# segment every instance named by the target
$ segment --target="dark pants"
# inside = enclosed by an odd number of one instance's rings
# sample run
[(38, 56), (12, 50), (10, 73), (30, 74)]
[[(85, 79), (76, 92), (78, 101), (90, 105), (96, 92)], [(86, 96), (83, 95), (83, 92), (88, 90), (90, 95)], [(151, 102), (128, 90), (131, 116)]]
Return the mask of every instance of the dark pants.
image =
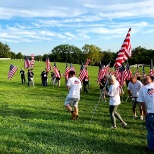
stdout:
[(110, 105), (109, 110), (110, 115), (113, 126), (116, 126), (116, 118), (120, 120), (120, 122), (123, 122), (123, 120), (119, 113), (117, 111), (118, 105), (112, 106), (114, 105)]
[(24, 82), (25, 84), (25, 76), (21, 76), (22, 85)]
[(150, 150), (154, 151), (154, 113), (149, 114), (151, 113), (149, 113), (146, 117), (145, 119), (146, 121), (147, 137), (147, 141), (148, 147)]
[(47, 84), (47, 80), (43, 80), (43, 86), (45, 86), (46, 88)]
[(88, 93), (87, 84), (88, 86), (88, 81), (85, 81), (83, 82), (84, 92)]

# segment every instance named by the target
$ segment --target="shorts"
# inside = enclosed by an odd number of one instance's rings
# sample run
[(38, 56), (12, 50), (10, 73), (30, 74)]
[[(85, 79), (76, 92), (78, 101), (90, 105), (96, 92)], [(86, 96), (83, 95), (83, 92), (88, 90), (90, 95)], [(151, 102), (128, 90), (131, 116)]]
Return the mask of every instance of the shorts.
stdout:
[(141, 108), (141, 103), (137, 101), (135, 103), (135, 100), (132, 100), (132, 108), (136, 108), (136, 105), (139, 105), (139, 108)]
[(78, 98), (74, 98), (66, 97), (66, 99), (64, 105), (67, 105), (65, 106), (69, 105), (73, 106), (77, 108), (78, 107), (78, 103), (80, 99)]

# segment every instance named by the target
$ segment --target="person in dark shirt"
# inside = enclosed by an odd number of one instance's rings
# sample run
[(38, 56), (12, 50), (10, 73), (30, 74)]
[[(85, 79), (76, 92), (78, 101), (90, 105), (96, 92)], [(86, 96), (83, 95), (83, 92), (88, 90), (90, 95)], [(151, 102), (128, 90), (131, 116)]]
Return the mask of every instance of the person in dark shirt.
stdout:
[(21, 76), (21, 80), (22, 84), (26, 82), (25, 79), (25, 72), (23, 68), (21, 68), (20, 72)]
[(46, 88), (47, 85), (48, 73), (44, 71), (43, 71), (41, 75), (42, 75), (42, 82), (43, 86), (45, 86)]

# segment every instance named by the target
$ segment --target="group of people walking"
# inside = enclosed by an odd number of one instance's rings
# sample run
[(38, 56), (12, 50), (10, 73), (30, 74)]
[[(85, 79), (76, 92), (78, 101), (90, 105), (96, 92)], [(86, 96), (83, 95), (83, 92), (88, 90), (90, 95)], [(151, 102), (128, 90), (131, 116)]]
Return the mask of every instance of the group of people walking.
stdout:
[[(147, 132), (148, 132), (147, 136), (148, 148), (153, 151), (154, 151), (154, 85), (153, 78), (149, 76), (146, 76), (142, 78), (142, 82), (138, 80), (134, 75), (127, 84), (128, 97), (132, 99), (132, 110), (133, 118), (136, 119), (138, 118), (137, 113), (137, 104), (139, 107), (140, 119), (143, 120), (145, 119), (146, 123)], [(112, 126), (111, 125), (112, 130), (117, 128), (116, 119), (118, 119), (121, 123), (122, 127), (126, 127), (127, 123), (125, 122), (121, 116), (117, 111), (118, 108), (121, 103), (120, 97), (121, 93), (120, 85), (115, 76), (114, 75), (110, 75), (107, 77), (106, 75), (100, 82), (100, 88), (102, 99), (105, 103), (106, 101), (106, 95), (110, 96), (109, 97), (109, 112), (111, 120)], [(80, 80), (75, 76), (75, 72), (74, 71), (70, 71), (69, 73), (69, 77), (67, 81), (66, 86), (69, 92), (65, 100), (64, 104), (67, 109), (71, 114), (71, 119), (78, 119), (79, 117), (79, 112), (78, 105), (80, 98), (80, 93), (82, 86), (82, 84)], [(29, 69), (27, 74), (28, 80), (28, 86), (31, 86), (30, 85), (34, 86), (34, 80), (33, 78), (34, 74), (32, 69)], [(42, 84), (43, 86), (47, 86), (48, 74), (46, 71), (42, 71), (41, 76)], [(56, 78), (53, 73), (51, 73), (51, 78), (54, 85), (56, 82), (59, 87), (60, 85), (60, 78)], [(84, 92), (88, 92), (87, 87), (89, 81), (90, 80), (85, 78), (83, 81)], [(22, 68), (20, 71), (22, 84), (26, 82), (25, 77), (25, 72)], [(74, 108), (71, 107), (73, 106)]]
[[(154, 82), (153, 82), (151, 77), (147, 76), (143, 77), (142, 82), (138, 80), (133, 76), (130, 80), (127, 87), (129, 96), (132, 100), (132, 106), (133, 118), (137, 120), (137, 113), (136, 108), (137, 104), (139, 105), (140, 117), (141, 120), (144, 120), (145, 117), (147, 132), (147, 138), (148, 148), (150, 151), (154, 151)], [(116, 122), (116, 117), (121, 123), (122, 127), (126, 127), (127, 123), (125, 122), (121, 116), (117, 111), (118, 108), (121, 102), (120, 99), (121, 91), (119, 83), (114, 75), (110, 75), (107, 77), (106, 75), (104, 79), (103, 78), (100, 84), (101, 93), (103, 93), (103, 98), (106, 102), (105, 95), (108, 95), (110, 99), (109, 100), (109, 111), (112, 124), (111, 128), (114, 129), (118, 128), (117, 127)], [(79, 115), (78, 103), (80, 99), (80, 93), (82, 85), (81, 86), (81, 81), (77, 78), (75, 76), (75, 72), (71, 71), (70, 72), (70, 77), (68, 80), (67, 84), (67, 88), (69, 92), (65, 100), (64, 104), (73, 117), (70, 118), (75, 119), (79, 118), (78, 113)], [(106, 88), (107, 83), (109, 84), (109, 88)], [(74, 110), (73, 110), (71, 106), (74, 106)]]

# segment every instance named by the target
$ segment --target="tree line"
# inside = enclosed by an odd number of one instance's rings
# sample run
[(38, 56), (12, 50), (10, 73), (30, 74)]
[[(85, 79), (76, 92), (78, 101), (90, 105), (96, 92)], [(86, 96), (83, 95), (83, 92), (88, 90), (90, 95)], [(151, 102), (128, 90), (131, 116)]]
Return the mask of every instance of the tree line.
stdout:
[[(100, 47), (93, 45), (85, 44), (81, 49), (73, 45), (66, 44), (62, 44), (55, 47), (51, 50), (49, 54), (39, 55), (35, 55), (35, 60), (40, 61), (45, 61), (47, 56), (50, 60), (50, 61), (65, 62), (76, 64), (78, 64), (85, 63), (87, 58), (90, 58), (91, 61), (90, 62), (91, 65), (99, 65), (100, 62), (106, 65), (111, 61), (111, 65), (112, 67), (114, 63), (118, 52), (112, 52), (111, 50), (105, 51), (103, 51)], [(143, 47), (140, 46), (133, 49), (132, 50), (132, 55), (129, 59), (128, 61), (130, 65), (135, 64), (145, 64), (149, 65), (150, 64), (150, 60), (153, 59), (154, 61), (154, 50), (150, 49), (147, 49)], [(24, 59), (25, 56), (31, 59), (31, 55), (24, 55), (20, 52), (16, 54), (13, 52), (11, 50), (9, 46), (10, 45), (4, 44), (0, 42), (0, 58), (22, 59)]]

